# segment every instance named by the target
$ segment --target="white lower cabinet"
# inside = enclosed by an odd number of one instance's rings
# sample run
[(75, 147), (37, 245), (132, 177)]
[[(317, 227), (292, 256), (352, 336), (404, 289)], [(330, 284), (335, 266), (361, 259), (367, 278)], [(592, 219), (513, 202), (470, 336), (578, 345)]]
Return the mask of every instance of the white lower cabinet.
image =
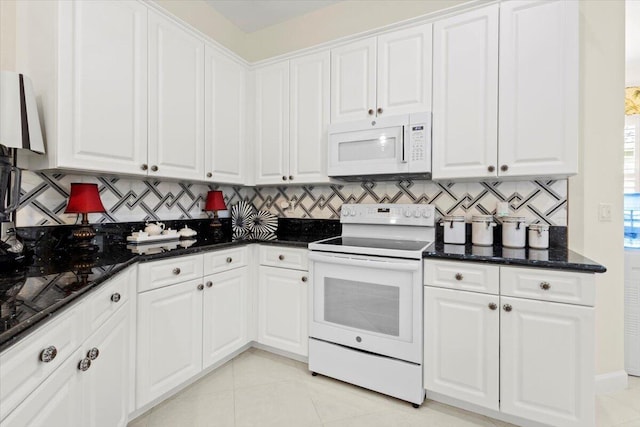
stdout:
[(460, 291), (430, 287), (424, 287), (424, 318), (425, 324), (424, 355), (424, 385), (427, 390), (443, 393), (482, 407), (498, 410), (499, 390), (499, 327), (500, 317), (498, 296), (464, 291)]
[(531, 419), (550, 425), (583, 427), (594, 426), (594, 328), (595, 308), (506, 297), (501, 297), (500, 353), (501, 357), (500, 382), (500, 408), (503, 413)]
[(308, 273), (304, 271), (264, 266), (259, 266), (258, 311), (259, 315), (258, 326), (258, 341), (262, 344), (303, 356), (308, 356), (308, 328), (307, 317)]
[[(595, 349), (595, 309), (589, 305), (590, 298), (575, 299), (584, 305), (562, 303), (567, 295), (576, 291), (575, 283), (582, 283), (581, 295), (591, 295), (594, 282), (590, 274), (528, 269), (512, 267), (500, 267), (500, 293), (506, 293), (519, 288), (511, 282), (519, 277), (526, 277), (528, 284), (534, 282), (541, 295), (534, 295), (536, 299), (518, 298), (489, 293), (472, 292), (436, 287), (429, 277), (434, 277), (425, 270), (424, 306), (425, 336), (424, 367), (424, 382), (427, 393), (432, 392), (466, 403), (491, 409), (506, 415), (558, 427), (590, 427), (595, 425), (594, 411)], [(425, 262), (425, 269), (433, 268), (437, 264), (430, 260)]]
[[(131, 376), (129, 364), (129, 354), (130, 312), (128, 304), (125, 304), (69, 357), (33, 392), (12, 412), (0, 423), (1, 427), (72, 426), (111, 427), (126, 427), (129, 410), (129, 395)], [(96, 348), (98, 356), (93, 361), (89, 359), (88, 351)], [(80, 363), (89, 360), (90, 364), (85, 371), (80, 370)]]
[(136, 405), (139, 408), (184, 382), (202, 370), (202, 288), (202, 279), (197, 279), (138, 294)]
[(245, 345), (248, 341), (247, 332), (247, 301), (248, 268), (244, 267), (204, 277), (205, 285), (203, 317), (204, 324), (203, 329), (203, 368), (207, 368)]

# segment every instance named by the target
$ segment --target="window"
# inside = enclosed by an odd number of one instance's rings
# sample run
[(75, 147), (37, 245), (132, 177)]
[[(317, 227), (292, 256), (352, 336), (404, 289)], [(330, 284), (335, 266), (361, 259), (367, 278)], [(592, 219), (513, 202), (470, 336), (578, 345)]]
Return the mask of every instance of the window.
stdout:
[(626, 115), (624, 133), (624, 241), (625, 247), (640, 248), (640, 114)]

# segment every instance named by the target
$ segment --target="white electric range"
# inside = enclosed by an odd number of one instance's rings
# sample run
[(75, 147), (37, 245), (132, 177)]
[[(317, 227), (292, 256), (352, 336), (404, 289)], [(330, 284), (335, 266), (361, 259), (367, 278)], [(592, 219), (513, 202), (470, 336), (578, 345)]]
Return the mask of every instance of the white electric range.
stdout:
[(342, 235), (309, 244), (310, 275), (312, 279), (312, 289), (310, 293), (309, 356), (309, 368), (314, 374), (319, 373), (402, 399), (419, 406), (425, 400), (422, 379), (423, 325), (423, 279), (422, 254), (435, 240), (435, 209), (430, 205), (388, 204), (358, 205), (344, 204), (341, 211)]

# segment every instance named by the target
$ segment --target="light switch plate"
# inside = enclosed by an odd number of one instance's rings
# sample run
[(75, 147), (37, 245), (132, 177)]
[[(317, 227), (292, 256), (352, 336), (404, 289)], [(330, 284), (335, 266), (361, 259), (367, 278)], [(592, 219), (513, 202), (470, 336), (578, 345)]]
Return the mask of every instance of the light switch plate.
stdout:
[(612, 205), (607, 203), (600, 203), (598, 207), (598, 215), (599, 221), (604, 222), (610, 222), (612, 219)]

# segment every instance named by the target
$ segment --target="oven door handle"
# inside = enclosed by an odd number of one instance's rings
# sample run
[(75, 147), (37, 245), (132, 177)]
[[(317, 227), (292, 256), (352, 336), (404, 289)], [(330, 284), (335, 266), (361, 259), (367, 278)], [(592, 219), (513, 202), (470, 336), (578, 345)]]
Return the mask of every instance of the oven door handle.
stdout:
[(359, 257), (358, 258), (338, 255), (327, 255), (311, 251), (308, 255), (308, 259), (312, 261), (321, 262), (329, 264), (345, 265), (349, 266), (383, 268), (389, 270), (412, 271), (419, 271), (422, 266), (422, 262), (417, 260), (387, 259), (383, 259)]

